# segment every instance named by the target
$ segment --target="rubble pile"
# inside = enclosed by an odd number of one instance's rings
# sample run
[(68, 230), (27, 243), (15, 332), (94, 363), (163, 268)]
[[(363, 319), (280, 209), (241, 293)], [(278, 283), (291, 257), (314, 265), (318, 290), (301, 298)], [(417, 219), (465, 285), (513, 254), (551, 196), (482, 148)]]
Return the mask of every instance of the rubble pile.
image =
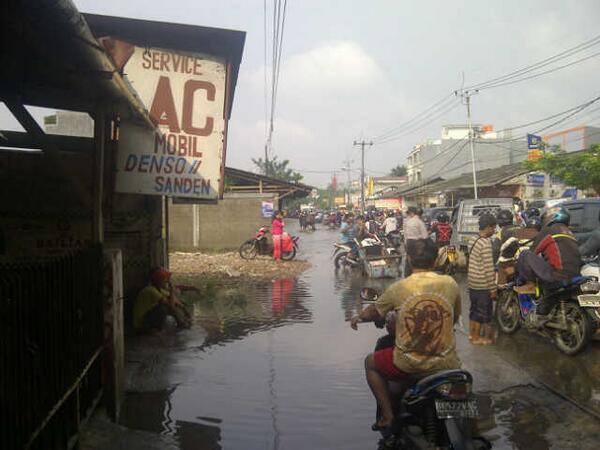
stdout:
[(284, 277), (294, 277), (299, 275), (311, 265), (306, 261), (299, 260), (276, 262), (270, 257), (260, 256), (252, 260), (244, 260), (235, 252), (209, 254), (205, 253), (195, 253), (175, 252), (170, 254), (170, 269), (175, 275), (184, 276), (205, 276), (211, 278), (223, 279), (234, 278), (257, 280), (263, 279), (268, 280)]

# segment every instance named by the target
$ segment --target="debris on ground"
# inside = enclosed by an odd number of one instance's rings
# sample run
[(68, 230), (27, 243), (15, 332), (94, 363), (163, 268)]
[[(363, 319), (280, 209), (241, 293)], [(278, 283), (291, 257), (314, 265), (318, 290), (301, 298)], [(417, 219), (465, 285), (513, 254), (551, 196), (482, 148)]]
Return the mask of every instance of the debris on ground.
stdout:
[(195, 253), (175, 252), (170, 254), (170, 269), (174, 274), (176, 278), (185, 278), (201, 276), (212, 279), (221, 280), (234, 279), (241, 280), (245, 279), (255, 281), (286, 277), (296, 277), (309, 268), (311, 264), (306, 261), (298, 260), (276, 262), (272, 258), (264, 256), (249, 260), (242, 259), (237, 252), (217, 253), (210, 254), (204, 253)]

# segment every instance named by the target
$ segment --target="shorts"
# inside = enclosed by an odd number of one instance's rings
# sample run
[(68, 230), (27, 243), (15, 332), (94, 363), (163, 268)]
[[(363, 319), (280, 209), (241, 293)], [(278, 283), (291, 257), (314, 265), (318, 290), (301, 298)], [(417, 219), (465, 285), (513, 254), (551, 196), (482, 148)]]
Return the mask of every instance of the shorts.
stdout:
[(486, 324), (491, 322), (493, 317), (493, 302), (491, 298), (491, 294), (489, 290), (481, 290), (469, 289), (470, 305), (470, 309), (469, 320)]
[(394, 346), (374, 352), (374, 362), (378, 373), (388, 380), (400, 380), (409, 377), (410, 375), (402, 371), (395, 366), (393, 362), (394, 356)]
[(147, 331), (152, 330), (159, 330), (163, 328), (166, 317), (168, 314), (168, 310), (166, 305), (158, 303), (144, 315), (142, 329)]

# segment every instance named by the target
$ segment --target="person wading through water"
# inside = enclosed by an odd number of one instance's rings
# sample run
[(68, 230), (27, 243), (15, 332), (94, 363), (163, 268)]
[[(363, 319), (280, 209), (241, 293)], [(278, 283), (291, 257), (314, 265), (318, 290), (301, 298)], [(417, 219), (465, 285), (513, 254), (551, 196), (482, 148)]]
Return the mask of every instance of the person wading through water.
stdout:
[(484, 213), (479, 218), (479, 235), (474, 241), (470, 248), (468, 264), (468, 280), (469, 296), (471, 304), (470, 309), (469, 340), (475, 345), (488, 345), (493, 343), (493, 339), (491, 323), (493, 316), (493, 302), (497, 297), (496, 275), (494, 262), (492, 237), (496, 230), (496, 219), (492, 214)]

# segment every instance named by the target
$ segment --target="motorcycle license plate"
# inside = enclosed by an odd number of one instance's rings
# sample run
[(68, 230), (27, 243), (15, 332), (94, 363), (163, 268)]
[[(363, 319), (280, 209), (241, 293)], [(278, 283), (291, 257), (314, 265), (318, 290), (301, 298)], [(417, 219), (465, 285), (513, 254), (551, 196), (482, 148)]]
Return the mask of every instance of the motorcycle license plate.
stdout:
[(479, 407), (476, 399), (472, 399), (461, 401), (453, 401), (436, 399), (435, 404), (437, 416), (440, 419), (467, 418), (475, 418), (479, 417)]
[(600, 307), (600, 294), (581, 294), (583, 295), (578, 295), (578, 301), (580, 306), (583, 307), (596, 307), (596, 308)]

